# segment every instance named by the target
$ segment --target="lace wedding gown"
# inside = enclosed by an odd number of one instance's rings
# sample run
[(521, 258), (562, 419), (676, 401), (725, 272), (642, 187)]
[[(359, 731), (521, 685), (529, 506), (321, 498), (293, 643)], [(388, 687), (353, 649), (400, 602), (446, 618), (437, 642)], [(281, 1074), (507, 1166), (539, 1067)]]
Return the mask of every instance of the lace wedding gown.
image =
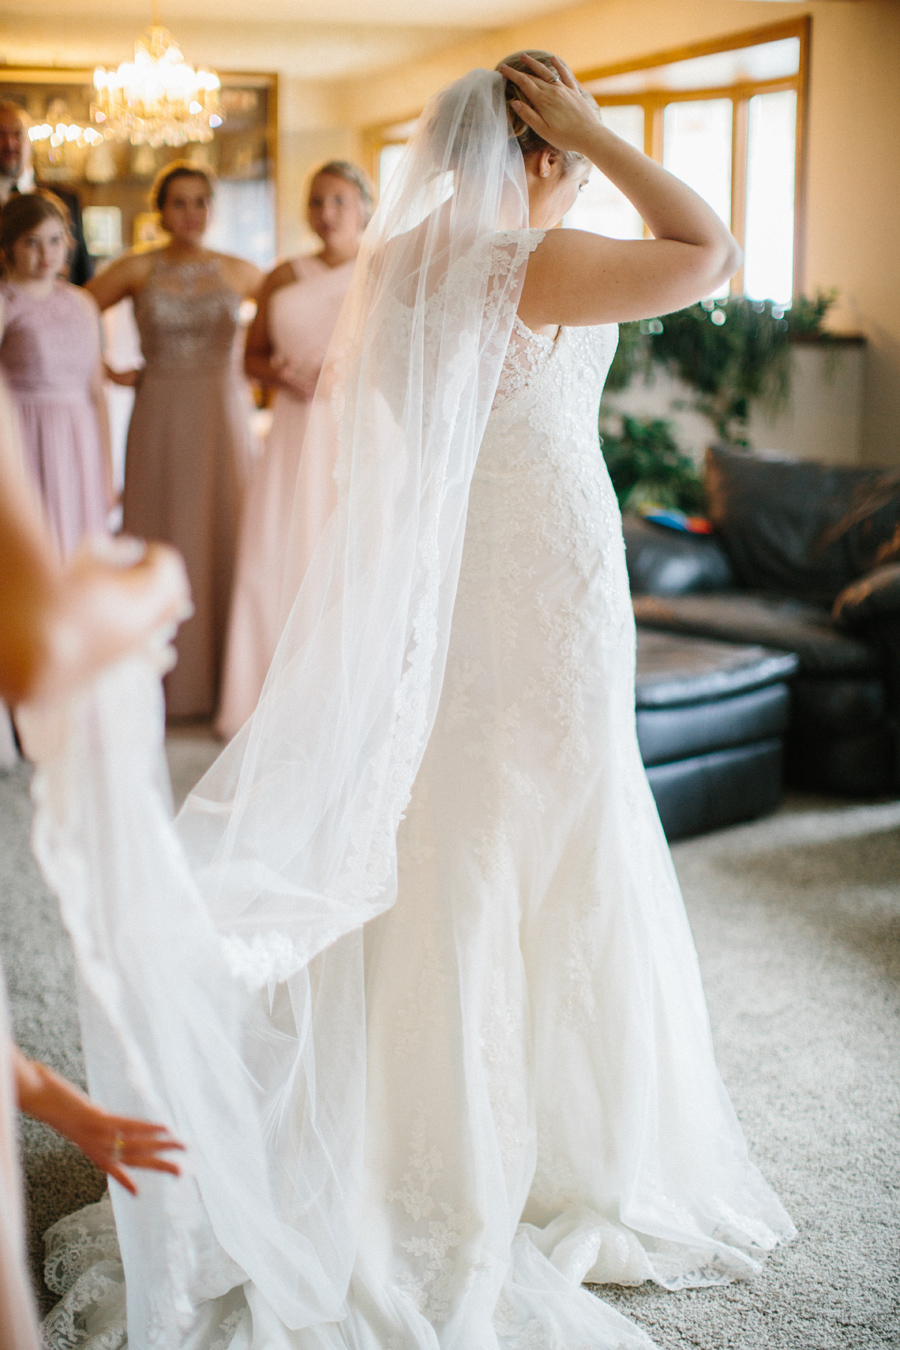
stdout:
[[(789, 1218), (752, 1163), (715, 1065), (695, 951), (670, 857), (640, 760), (634, 720), (634, 632), (618, 507), (598, 446), (596, 409), (617, 341), (615, 326), (561, 330), (555, 340), (529, 332), (517, 319), (472, 483), (446, 671), (436, 719), (398, 840), (399, 891), (396, 905), (364, 928), (367, 1055), (362, 1215), (345, 1313), (334, 1321), (290, 1332), (250, 1283), (204, 1305), (185, 1344), (197, 1350), (629, 1350), (651, 1345), (643, 1333), (579, 1284), (656, 1282), (672, 1289), (723, 1282), (755, 1273), (765, 1252), (793, 1233)], [(124, 1299), (104, 1205), (64, 1220), (49, 1235), (50, 1271), (64, 1299), (45, 1327), (48, 1346), (116, 1350), (125, 1343)]]

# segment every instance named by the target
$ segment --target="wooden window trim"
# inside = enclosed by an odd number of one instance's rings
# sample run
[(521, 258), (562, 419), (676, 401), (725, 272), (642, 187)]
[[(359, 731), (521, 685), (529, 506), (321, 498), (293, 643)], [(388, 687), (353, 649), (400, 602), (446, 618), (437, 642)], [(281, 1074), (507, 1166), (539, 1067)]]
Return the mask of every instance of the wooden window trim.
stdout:
[[(592, 95), (599, 106), (642, 106), (644, 110), (644, 152), (660, 163), (662, 159), (664, 106), (674, 102), (729, 98), (733, 104), (732, 135), (732, 228), (739, 243), (744, 244), (749, 100), (755, 95), (794, 90), (797, 96), (795, 167), (793, 287), (795, 296), (802, 293), (805, 277), (806, 195), (811, 15), (804, 16), (603, 66), (575, 72), (582, 83), (793, 37), (800, 39), (800, 54), (796, 75), (689, 90), (650, 89), (640, 92)], [(376, 181), (381, 149), (398, 141), (389, 134), (392, 128), (419, 115), (411, 113), (409, 118), (393, 118), (391, 122), (363, 130), (364, 162)], [(731, 293), (743, 292), (743, 268), (731, 282)]]
[(798, 75), (761, 81), (746, 81), (736, 84), (713, 86), (688, 90), (650, 90), (638, 93), (609, 95), (598, 94), (592, 96), (599, 106), (613, 106), (664, 105), (681, 101), (698, 101), (718, 98), (743, 99), (747, 100), (756, 94), (798, 89)]
[(701, 56), (712, 55), (791, 37), (799, 37), (801, 42), (801, 71), (803, 66), (803, 54), (809, 40), (810, 16), (806, 16), (740, 32), (716, 39), (710, 39), (603, 66), (577, 72), (579, 82), (586, 83), (600, 79), (679, 62)]
[[(599, 106), (641, 106), (644, 111), (644, 153), (662, 163), (664, 107), (671, 103), (727, 98), (733, 102), (731, 229), (742, 248), (744, 244), (746, 207), (749, 100), (756, 95), (794, 90), (797, 97), (795, 161), (793, 288), (795, 296), (803, 293), (805, 264), (806, 152), (807, 148), (808, 82), (811, 17), (806, 17), (747, 31), (723, 39), (700, 42), (581, 73), (577, 76), (582, 83), (659, 66), (792, 37), (800, 39), (798, 71), (792, 76), (683, 90), (655, 88), (627, 93), (605, 94), (601, 92), (591, 94)], [(743, 267), (730, 282), (730, 294), (743, 294)]]

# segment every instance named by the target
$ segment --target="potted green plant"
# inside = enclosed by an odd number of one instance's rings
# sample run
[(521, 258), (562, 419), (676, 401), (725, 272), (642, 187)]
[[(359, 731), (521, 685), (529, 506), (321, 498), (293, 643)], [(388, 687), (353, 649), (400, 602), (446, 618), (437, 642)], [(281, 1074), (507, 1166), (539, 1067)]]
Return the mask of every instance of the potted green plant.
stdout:
[(618, 434), (607, 430), (603, 436), (603, 454), (622, 510), (643, 511), (653, 508), (674, 509), (690, 516), (702, 513), (705, 508), (705, 498), (702, 480), (693, 462), (676, 444), (670, 422), (660, 419), (636, 418), (624, 414)]
[(792, 339), (813, 335), (828, 340), (821, 324), (837, 296), (833, 292), (820, 292), (815, 299), (797, 298), (788, 309), (768, 301), (758, 302), (739, 297), (708, 300), (657, 319), (620, 326), (620, 344), (606, 385), (610, 390), (623, 389), (637, 376), (648, 376), (656, 365), (670, 370), (694, 391), (693, 406), (711, 422), (717, 438), (739, 445), (747, 444), (745, 434), (752, 400), (760, 400), (776, 406), (787, 399), (790, 389), (790, 355)]

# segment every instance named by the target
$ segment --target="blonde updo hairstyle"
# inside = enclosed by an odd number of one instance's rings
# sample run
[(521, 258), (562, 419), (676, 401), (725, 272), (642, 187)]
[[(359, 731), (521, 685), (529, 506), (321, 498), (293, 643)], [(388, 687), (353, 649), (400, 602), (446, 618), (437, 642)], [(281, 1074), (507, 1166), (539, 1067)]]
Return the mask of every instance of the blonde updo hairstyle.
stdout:
[[(527, 101), (526, 94), (507, 78), (504, 91), (511, 133), (517, 140), (524, 158), (548, 149), (555, 149), (524, 121), (510, 105), (513, 100)], [(535, 75), (524, 58), (529, 56), (553, 69), (553, 55), (547, 51), (530, 49), (512, 54), (499, 63), (529, 75)], [(557, 151), (564, 173), (573, 172), (586, 163), (585, 156), (573, 151)]]
[(375, 194), (373, 185), (368, 175), (361, 167), (349, 161), (341, 160), (331, 160), (317, 168), (310, 178), (307, 199), (311, 196), (313, 182), (319, 177), (325, 175), (340, 178), (355, 188), (359, 196), (362, 213), (363, 226), (367, 225), (375, 208)]

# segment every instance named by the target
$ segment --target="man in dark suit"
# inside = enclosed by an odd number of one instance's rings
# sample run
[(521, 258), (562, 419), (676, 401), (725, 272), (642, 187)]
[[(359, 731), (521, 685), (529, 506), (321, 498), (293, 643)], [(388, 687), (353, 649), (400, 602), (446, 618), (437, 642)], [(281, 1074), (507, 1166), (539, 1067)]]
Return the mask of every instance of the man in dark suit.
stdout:
[(75, 285), (84, 285), (93, 273), (93, 264), (85, 244), (78, 194), (73, 189), (57, 184), (43, 184), (36, 181), (32, 165), (31, 148), (24, 111), (13, 101), (0, 101), (0, 207), (13, 193), (30, 192), (39, 187), (45, 187), (61, 199), (69, 211), (73, 244), (69, 262), (69, 278)]

